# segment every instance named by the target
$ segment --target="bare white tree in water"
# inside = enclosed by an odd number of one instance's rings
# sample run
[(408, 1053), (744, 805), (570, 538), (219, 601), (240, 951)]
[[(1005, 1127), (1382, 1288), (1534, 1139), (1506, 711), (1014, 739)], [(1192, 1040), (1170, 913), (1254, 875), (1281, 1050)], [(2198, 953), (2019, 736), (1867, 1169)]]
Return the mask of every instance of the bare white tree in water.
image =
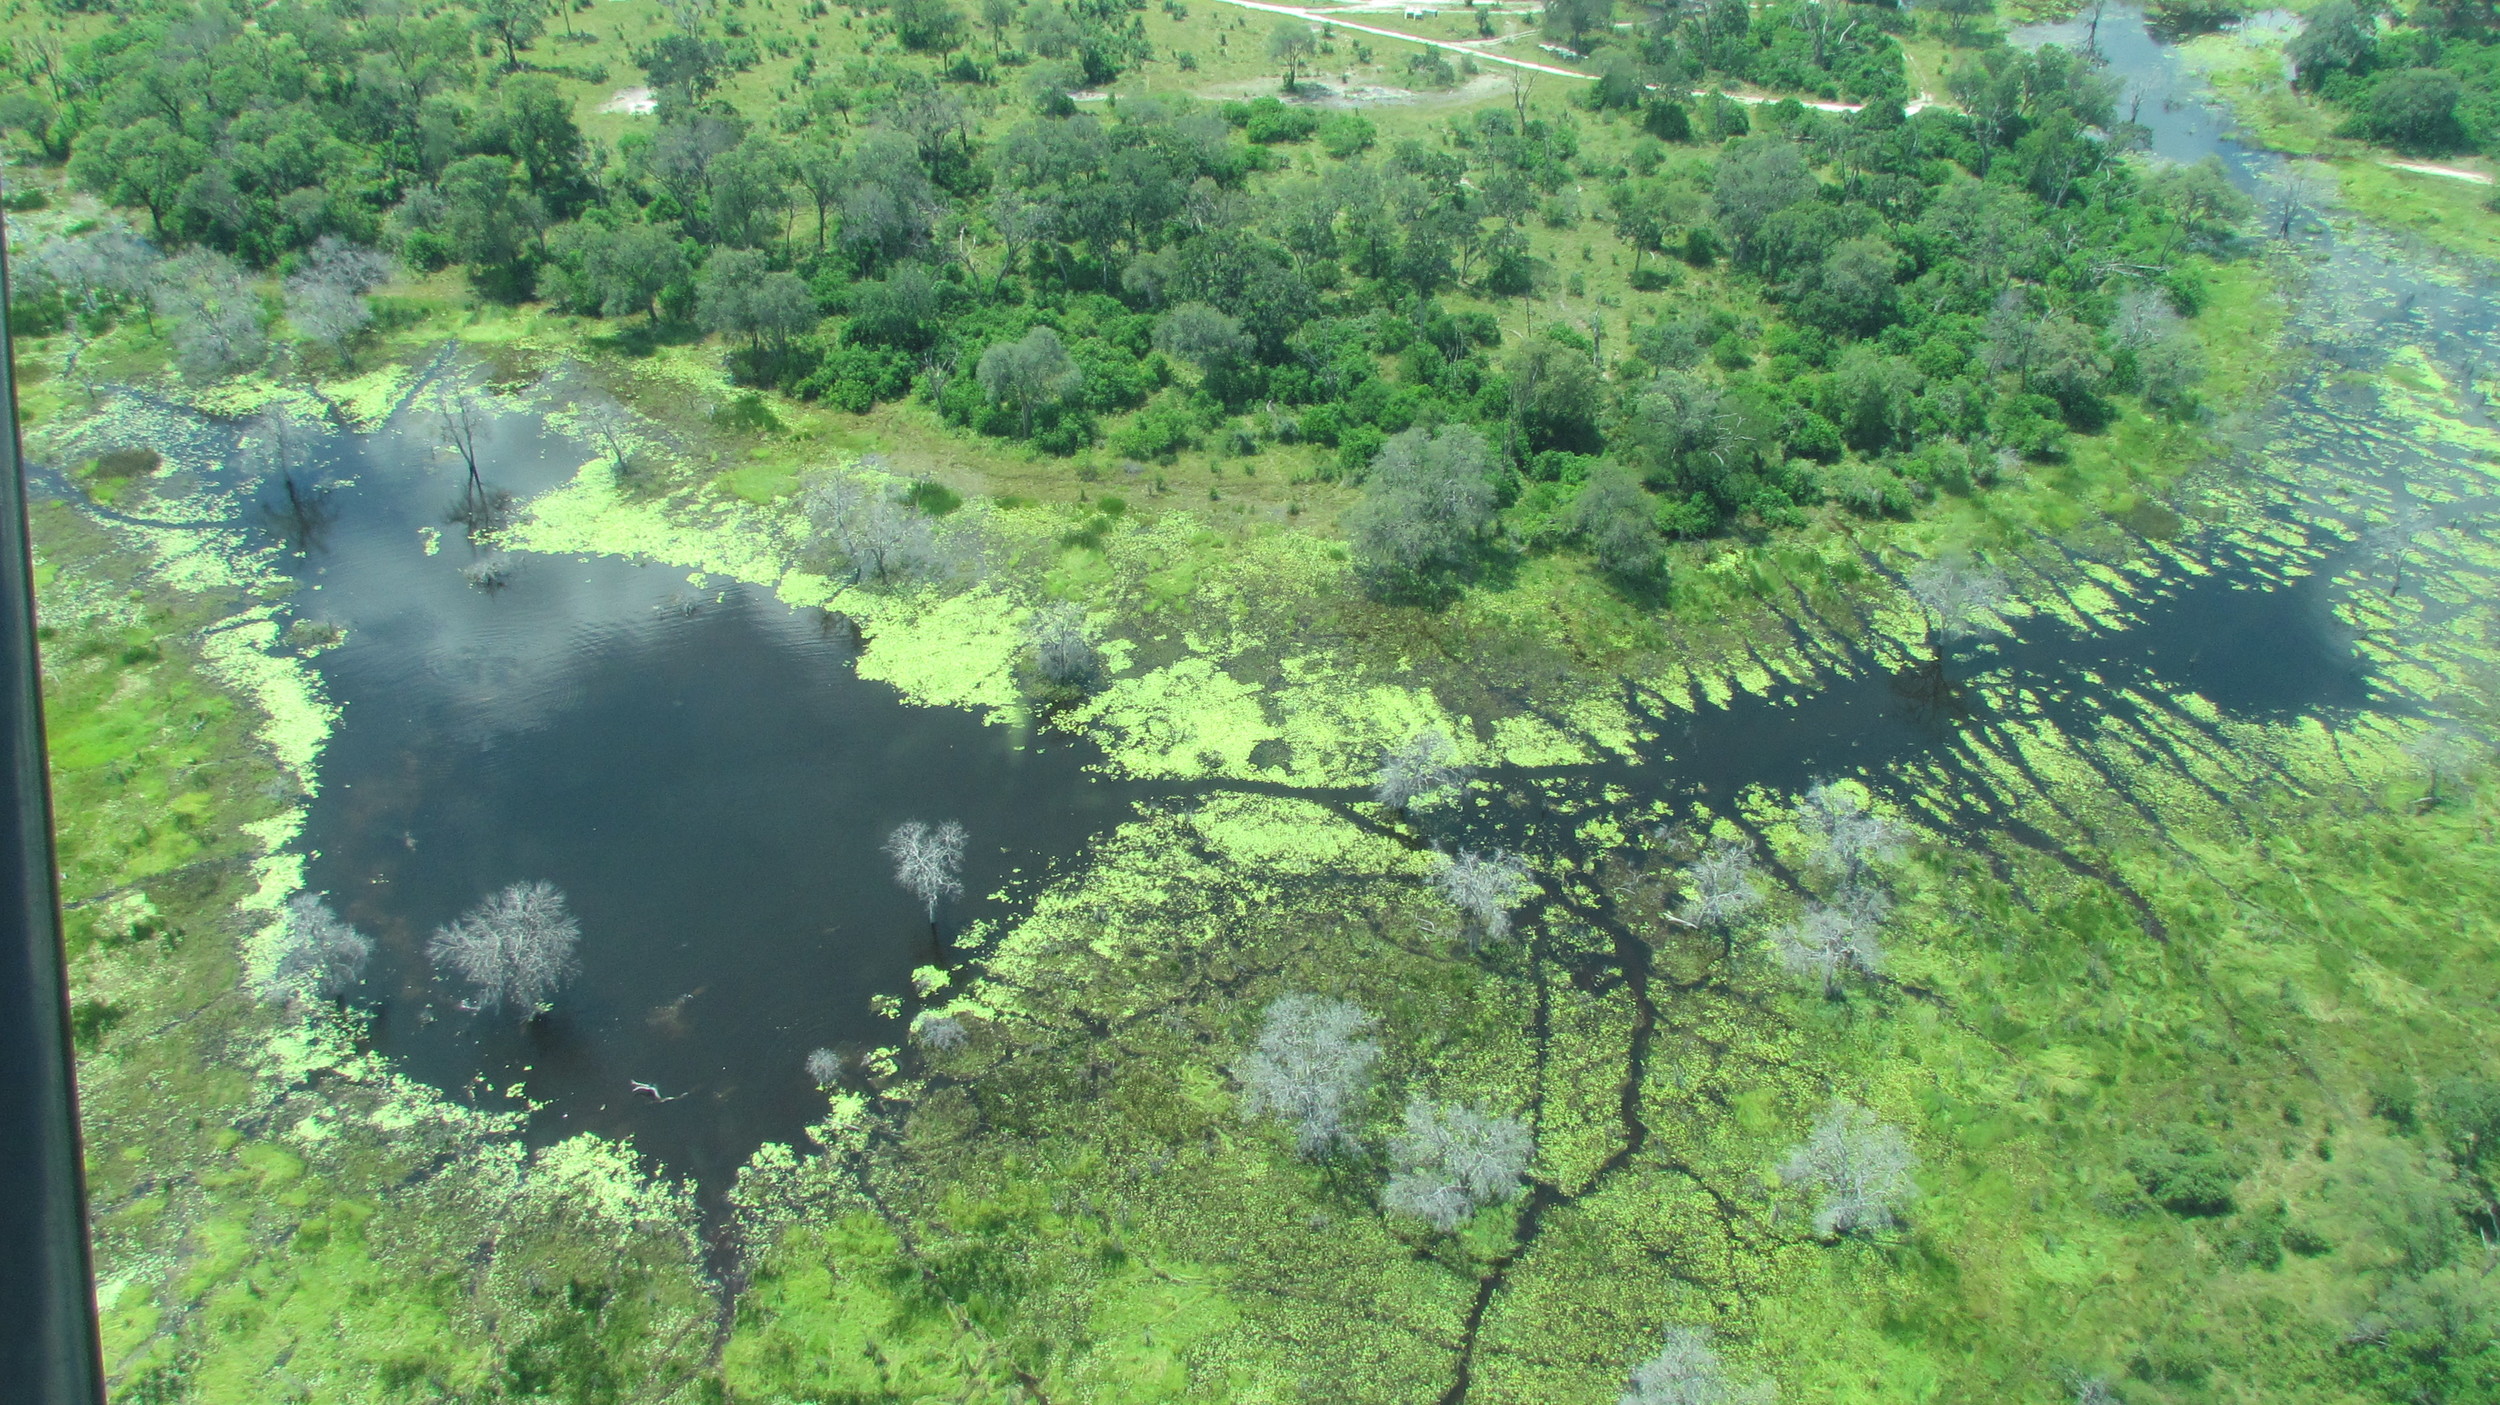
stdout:
[(501, 551), (490, 551), (460, 568), (460, 574), (465, 581), (477, 588), (491, 592), (502, 588), (510, 583), (511, 569), (510, 559)]
[(372, 322), (373, 313), (366, 294), (391, 278), (394, 269), (387, 254), (359, 247), (332, 235), (324, 235), (305, 254), (297, 270), (285, 280), (285, 303), (288, 320), (305, 336), (336, 353), (343, 354), (349, 341)]
[(863, 584), (895, 584), (924, 579), (940, 572), (942, 561), (934, 528), (927, 517), (902, 501), (891, 491), (847, 475), (828, 473), (813, 477), (802, 492), (801, 507), (819, 539), (851, 581)]
[(1766, 1378), (1738, 1383), (1710, 1343), (1708, 1328), (1672, 1325), (1666, 1329), (1660, 1351), (1635, 1369), (1617, 1405), (1771, 1405), (1777, 1398), (1777, 1390)]
[(261, 988), (264, 1000), (294, 1002), (305, 998), (338, 999), (357, 984), (371, 955), (371, 940), (337, 916), (317, 894), (299, 893), (284, 908), (277, 958)]
[(1805, 1142), (1794, 1148), (1779, 1171), (1785, 1183), (1806, 1188), (1818, 1195), (1813, 1220), (1817, 1233), (1826, 1238), (1892, 1228), (1902, 1207), (1918, 1192), (1913, 1176), (1918, 1161), (1905, 1135), (1866, 1108), (1844, 1100), (1835, 1100), (1818, 1120)]
[(1924, 614), (1930, 645), (1961, 638), (1993, 623), (1988, 617), (2002, 605), (2009, 588), (2002, 574), (1965, 556), (1949, 555), (1923, 562), (1908, 572), (1905, 586)]
[(1470, 769), (1458, 762), (1456, 746), (1446, 734), (1436, 728), (1418, 731), (1408, 743), (1387, 753), (1376, 775), (1374, 790), (1379, 803), (1393, 810), (1403, 811), (1416, 802), (1466, 783)]
[(826, 1047), (820, 1047), (811, 1051), (804, 1060), (804, 1068), (811, 1081), (820, 1089), (832, 1088), (838, 1081), (843, 1069), (843, 1058), (836, 1050)]
[(911, 1038), (925, 1049), (934, 1052), (946, 1052), (960, 1047), (970, 1040), (971, 1030), (960, 1016), (932, 1011), (923, 1011), (915, 1016), (910, 1027)]
[(1358, 1145), (1347, 1124), (1369, 1086), (1370, 1074), (1383, 1053), (1378, 1043), (1366, 1037), (1378, 1020), (1351, 1002), (1296, 992), (1278, 997), (1266, 1008), (1258, 1042), (1236, 1068), (1245, 1116), (1271, 1115), (1293, 1125), (1297, 1152), (1311, 1159)]
[(2386, 593), (2390, 599), (2403, 591), (2406, 565), (2420, 538), (2438, 527), (2436, 517), (2429, 509), (2409, 497), (2392, 508), (2385, 521), (2370, 529), (2361, 540), (2365, 554), (2385, 564), (2390, 572)]
[(2320, 163), (2312, 161), (2286, 161), (2277, 175), (2272, 178), (2271, 220), (2277, 231), (2277, 237), (2289, 241), (2296, 230), (2315, 221), (2319, 212), (2333, 196), (2334, 185)]
[(472, 986), (472, 1005), (482, 1013), (516, 1008), (526, 1019), (543, 1009), (558, 990), (578, 972), (579, 924), (569, 912), (563, 893), (547, 881), (536, 880), (509, 885), (456, 920), (437, 929), (428, 947), (430, 959), (455, 971)]
[(1839, 902), (1809, 905), (1798, 919), (1773, 933), (1773, 946), (1783, 966), (1793, 974), (1820, 978), (1827, 998), (1839, 995), (1841, 975), (1850, 970), (1870, 977), (1880, 972), (1883, 956), (1878, 933), (1889, 901), (1873, 889), (1847, 889)]
[(1512, 913), (1526, 894), (1528, 867), (1518, 856), (1497, 849), (1481, 855), (1463, 849), (1454, 857), (1442, 856), (1432, 881), (1447, 900), (1459, 909), (1466, 920), (1470, 947), (1507, 939)]
[(2489, 749), (2483, 741), (2452, 723), (2437, 726), (2415, 738), (2405, 748), (2406, 753), (2426, 779), (2427, 790), (2420, 804), (2426, 809), (2444, 804), (2449, 797), (2444, 787), (2452, 788), (2463, 781), (2472, 770), (2485, 759)]
[(243, 472), (252, 479), (275, 480), (284, 498), (284, 507), (266, 506), (281, 521), (299, 548), (307, 548), (332, 517), (328, 490), (312, 483), (309, 475), (299, 476), (297, 470), (306, 453), (305, 434), (284, 407), (273, 407), (249, 420), (238, 442), (238, 455)]
[(1534, 1156), (1534, 1139), (1523, 1122), (1468, 1107), (1415, 1098), (1406, 1107), (1403, 1132), (1391, 1139), (1390, 1152), (1394, 1169), (1380, 1196), (1388, 1212), (1422, 1218), (1440, 1231), (1451, 1231), (1482, 1207), (1513, 1198)]
[(1874, 869), (1896, 858), (1909, 840), (1905, 825), (1874, 812), (1863, 794), (1857, 789), (1826, 781), (1807, 790), (1796, 813), (1799, 826), (1818, 842), (1808, 861), (1835, 878), (1843, 887), (1862, 887)]
[(247, 421), (238, 439), (237, 450), (243, 472), (253, 477), (280, 476), (289, 474), (303, 454), (303, 432), (283, 405), (263, 410)]
[(195, 248), (162, 263), (150, 288), (156, 310), (172, 319), (175, 360), (185, 378), (197, 381), (213, 380), (262, 365), (271, 350), (264, 324), (264, 310), (244, 268), (231, 257), (213, 250)]
[(933, 827), (916, 819), (897, 826), (883, 847), (894, 862), (896, 881), (925, 904), (932, 925), (942, 902), (963, 894), (960, 872), (968, 834), (960, 823), (949, 820)]
[(1101, 668), (1101, 658), (1088, 629), (1084, 609), (1073, 602), (1058, 602), (1036, 611), (1028, 628), (1040, 673), (1051, 683), (1068, 688), (1083, 688), (1094, 680)]
[(1724, 931), (1735, 926), (1760, 907), (1765, 897), (1757, 882), (1759, 863), (1753, 846), (1732, 838), (1723, 838), (1713, 842), (1701, 857), (1680, 872), (1682, 899), (1678, 916), (1684, 923), (1695, 928)]
[(616, 473), (621, 477), (631, 471), (631, 436), (634, 431), (634, 416), (619, 401), (603, 393), (594, 393), (580, 402), (577, 412), (578, 422), (612, 461)]
[(482, 478), (478, 454), (478, 438), (487, 418), (487, 406), (475, 387), (448, 376), (435, 384), (431, 398), (438, 430), (444, 443), (460, 454), (466, 468), (467, 478), (465, 493), (471, 497), (482, 497), (487, 491)]

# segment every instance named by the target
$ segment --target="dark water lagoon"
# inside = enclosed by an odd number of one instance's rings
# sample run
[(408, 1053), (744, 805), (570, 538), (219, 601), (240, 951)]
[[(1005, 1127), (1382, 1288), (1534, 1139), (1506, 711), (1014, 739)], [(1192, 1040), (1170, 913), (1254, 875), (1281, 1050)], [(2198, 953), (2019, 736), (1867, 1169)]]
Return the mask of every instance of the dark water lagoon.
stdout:
[[(374, 1046), (412, 1075), (485, 1107), (512, 1108), (525, 1087), (534, 1141), (590, 1130), (625, 1137), (672, 1168), (720, 1186), (762, 1139), (795, 1139), (825, 1108), (801, 1061), (817, 1046), (852, 1053), (903, 1039), (904, 1023), (871, 1007), (874, 996), (908, 996), (911, 970), (943, 959), (925, 911), (896, 885), (881, 843), (901, 821), (957, 819), (970, 831), (962, 898), (942, 913), (943, 935), (999, 914), (1094, 834), (1125, 819), (1142, 790), (1085, 774), (1091, 748), (904, 703), (892, 688), (856, 677), (854, 635), (748, 587), (620, 560), (515, 555), (505, 585), (481, 589), (460, 571), (480, 555), (449, 516), (466, 483), (461, 460), (437, 447), (430, 414), (409, 408), (380, 433), (310, 438), (296, 479), (321, 502), (321, 524), (286, 562), (303, 587), (292, 613), (344, 628), (346, 641), (315, 665), (340, 713), (305, 829), (309, 884), (378, 943), (364, 994)], [(475, 1016), (424, 957), (430, 933), (496, 889), (538, 878), (564, 890), (583, 931), (580, 975), (534, 1023)], [(510, 414), (484, 425), (477, 452), (488, 483), (523, 499), (567, 480), (587, 453)], [(299, 536), (275, 481), (234, 485), (261, 506), (246, 522), (267, 535)]]
[[(896, 1044), (904, 1027), (870, 1002), (909, 994), (912, 968), (942, 959), (924, 913), (894, 882), (880, 843), (897, 822), (956, 819), (971, 833), (963, 899), (944, 914), (947, 931), (996, 918), (1161, 789), (1102, 779), (1091, 747), (904, 703), (892, 688), (856, 677), (850, 637), (749, 587), (619, 560), (516, 555), (507, 585), (483, 590), (462, 577), (473, 550), (447, 516), (465, 474), (412, 409), (374, 435), (337, 434), (308, 444), (309, 481), (328, 484), (326, 523), (289, 564), (305, 586), (294, 612), (347, 630), (317, 666), (341, 711), (305, 834), (311, 883), (381, 946), (367, 985), (374, 1045), (419, 1079), (497, 1109), (525, 1087), (533, 1139), (602, 1131), (715, 1188), (764, 1140), (795, 1140), (825, 1105), (801, 1065), (808, 1050)], [(2371, 522), (2410, 502), (2458, 547), (2492, 503), (2487, 468), (2462, 446), (2423, 438), (2365, 385), (2396, 347), (2415, 346), (2434, 366), (2468, 366), (2500, 333), (2486, 276), (2311, 230), (2296, 251), (2312, 289), (2295, 322), (2318, 362), (2251, 419), (2228, 479), (2242, 503), (2226, 512), (2194, 512), (2176, 545), (2206, 569), (2164, 573), (2124, 602), (2116, 628), (2081, 628), (2045, 616), (1959, 648), (1941, 677), (1861, 658), (1840, 674), (1694, 713), (1658, 709), (1656, 752), (1641, 765), (1586, 768), (1586, 779), (1648, 797), (1727, 799), (1754, 784), (1790, 791), (1832, 774), (1883, 775), (1909, 763), (1968, 769), (2013, 722), (2085, 729), (2197, 694), (2224, 716), (2267, 720), (2419, 704), (2382, 678), (2340, 608)], [(533, 1024), (473, 1017), (424, 959), (430, 933), (496, 888), (536, 878), (566, 891), (583, 928), (581, 977)], [(2096, 35), (2163, 158), (2221, 157), (2236, 180), (2262, 193), (2280, 161), (2239, 147), (2136, 15), (2108, 12)], [(523, 499), (567, 481), (587, 453), (515, 414), (486, 425), (478, 454), (489, 481)], [(1526, 815), (1499, 805), (1464, 825), (1470, 841), (1501, 842)], [(2079, 23), (2023, 31), (2027, 41), (2083, 42)], [(266, 505), (285, 498), (267, 482), (232, 486)], [(2423, 622), (2461, 607), (2421, 601)], [(2478, 402), (2452, 412), (2488, 425)]]

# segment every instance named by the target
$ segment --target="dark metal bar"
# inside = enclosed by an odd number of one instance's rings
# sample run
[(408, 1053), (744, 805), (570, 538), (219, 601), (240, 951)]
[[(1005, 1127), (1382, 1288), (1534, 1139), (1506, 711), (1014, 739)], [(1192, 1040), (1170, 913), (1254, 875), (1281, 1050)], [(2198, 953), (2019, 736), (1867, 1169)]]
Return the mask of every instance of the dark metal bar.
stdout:
[[(13, 342), (10, 354), (0, 354), (0, 456), (0, 621), (0, 910), (0, 1397), (49, 1405), (104, 1405), (104, 1390), (87, 1227), (83, 1171), (35, 635), (32, 571), (13, 367)], [(7, 343), (8, 284), (5, 230), (0, 228), (0, 343)]]

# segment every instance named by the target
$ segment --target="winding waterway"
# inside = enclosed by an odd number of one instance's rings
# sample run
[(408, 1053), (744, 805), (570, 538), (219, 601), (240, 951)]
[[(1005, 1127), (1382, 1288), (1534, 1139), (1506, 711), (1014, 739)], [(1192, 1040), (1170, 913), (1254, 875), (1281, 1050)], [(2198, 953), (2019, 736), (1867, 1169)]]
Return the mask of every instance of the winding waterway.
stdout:
[[(462, 579), (469, 548), (445, 515), (464, 478), (413, 409), (374, 435), (335, 434), (310, 446), (331, 518), (290, 566), (303, 581), (295, 612), (347, 630), (317, 666), (342, 713), (306, 831), (311, 881), (382, 948), (367, 988), (374, 1045), (419, 1078), (499, 1109), (525, 1088), (533, 1138), (605, 1131), (716, 1187), (764, 1140), (794, 1140), (824, 1104), (800, 1065), (810, 1048), (894, 1044), (903, 1030), (871, 1000), (908, 994), (911, 968), (941, 959), (926, 915), (894, 883), (879, 844), (904, 819), (960, 819), (972, 836), (964, 899), (945, 914), (945, 929), (1001, 918), (1099, 834), (1170, 791), (1104, 779), (1088, 746), (909, 704), (853, 671), (854, 642), (825, 619), (730, 582), (616, 560), (523, 555), (499, 590)], [(2189, 502), (2163, 569), (2122, 600), (2116, 624), (2085, 628), (2044, 615), (1957, 653), (1950, 688), (1866, 656), (1836, 658), (1826, 677), (1698, 711), (1656, 707), (1657, 743), (1640, 762), (1487, 778), (1497, 791), (1536, 781), (1723, 802), (1753, 785), (1791, 791), (1827, 775), (1945, 775), (1946, 823), (1990, 823), (2011, 732), (2033, 727), (2134, 735), (2147, 755), (2225, 721), (2412, 709), (2434, 700), (2382, 668), (2398, 646), (2373, 647), (2348, 618), (2366, 528), (2406, 502), (2429, 513), (2422, 552), (2474, 555), (2491, 469), (2458, 443), (2416, 437), (2373, 387), (2392, 348), (2416, 347), (2432, 366), (2467, 367), (2500, 330), (2488, 275), (2313, 228), (2292, 252), (2309, 284), (2295, 327), (2317, 362), (2237, 430), (2240, 452)], [(470, 1017), (423, 957), (427, 935), (494, 888), (532, 878), (566, 890), (584, 929), (582, 974), (547, 1018), (528, 1025)], [(2108, 12), (2096, 35), (2163, 159), (2222, 158), (2236, 181), (2259, 191), (2279, 161), (2241, 147), (2135, 15)], [(478, 454), (491, 481), (525, 499), (567, 479), (585, 452), (514, 415), (488, 425)], [(1460, 824), (1470, 842), (1528, 842), (1534, 806), (1494, 805)], [(2418, 634), (2466, 605), (2425, 596), (2402, 612)], [(2025, 31), (2025, 42), (2082, 42), (2081, 23)], [(2452, 414), (2488, 426), (2468, 375)]]

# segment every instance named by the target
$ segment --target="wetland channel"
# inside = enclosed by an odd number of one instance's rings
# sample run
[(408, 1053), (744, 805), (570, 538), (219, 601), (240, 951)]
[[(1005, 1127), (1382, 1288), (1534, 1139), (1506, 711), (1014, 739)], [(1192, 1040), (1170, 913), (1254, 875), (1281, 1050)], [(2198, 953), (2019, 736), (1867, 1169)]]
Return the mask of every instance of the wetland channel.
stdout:
[[(894, 882), (880, 843), (903, 819), (961, 820), (971, 835), (963, 899), (945, 914), (946, 929), (1000, 920), (1142, 804), (1183, 803), (1205, 788), (1112, 779), (1093, 747), (1048, 729), (1021, 732), (956, 711), (913, 706), (851, 668), (858, 640), (756, 589), (620, 559), (517, 555), (508, 584), (489, 591), (462, 579), (471, 551), (445, 516), (464, 479), (421, 410), (405, 409), (377, 433), (315, 437), (298, 474), (327, 486), (328, 523), (285, 566), (301, 583), (293, 611), (347, 631), (316, 665), (340, 713), (305, 832), (310, 884), (379, 944), (365, 992), (373, 1044), (412, 1075), (495, 1108), (526, 1086), (532, 1139), (607, 1132), (717, 1191), (761, 1141), (797, 1141), (825, 1104), (801, 1067), (808, 1050), (899, 1043), (904, 1027), (871, 1006), (875, 995), (908, 997), (911, 968), (940, 960), (926, 916)], [(2043, 613), (1954, 651), (1950, 685), (1861, 656), (1808, 683), (1693, 711), (1656, 707), (1652, 755), (1559, 775), (1488, 773), (1482, 783), (1524, 801), (1538, 778), (1723, 803), (1752, 785), (1787, 790), (1846, 773), (1883, 790), (1897, 767), (1956, 764), (2016, 718), (2081, 729), (2195, 693), (2222, 716), (2272, 719), (2418, 704), (2374, 677), (2335, 611), (2335, 590), (2369, 514), (2408, 496), (2460, 529), (2488, 506), (2483, 495), (2425, 486), (2486, 478), (2456, 448), (2417, 441), (2361, 390), (2391, 346), (2418, 345), (2435, 365), (2468, 366), (2500, 329), (2487, 277), (2314, 230), (2299, 237), (2308, 290), (2293, 322), (2312, 364), (2250, 417), (2240, 454), (2270, 535), (2188, 514), (2168, 545), (2203, 569), (2166, 571), (2127, 600), (2116, 627), (2082, 630)], [(545, 1018), (527, 1025), (466, 1015), (423, 956), (427, 935), (497, 887), (548, 879), (568, 893), (583, 928), (582, 973)], [(2258, 191), (2280, 158), (2242, 148), (2135, 14), (2108, 11), (2096, 34), (2163, 158), (2220, 157), (2237, 182)], [(490, 423), (478, 447), (489, 481), (523, 499), (564, 482), (588, 453), (520, 415)], [(1498, 844), (1535, 806), (1491, 805), (1447, 840)], [(234, 426), (194, 422), (212, 451), (184, 457), (232, 464)], [(276, 484), (223, 479), (238, 500), (282, 501)], [(2082, 42), (2079, 23), (2024, 31), (2027, 42)], [(2454, 414), (2488, 425), (2482, 405), (2459, 403)]]

